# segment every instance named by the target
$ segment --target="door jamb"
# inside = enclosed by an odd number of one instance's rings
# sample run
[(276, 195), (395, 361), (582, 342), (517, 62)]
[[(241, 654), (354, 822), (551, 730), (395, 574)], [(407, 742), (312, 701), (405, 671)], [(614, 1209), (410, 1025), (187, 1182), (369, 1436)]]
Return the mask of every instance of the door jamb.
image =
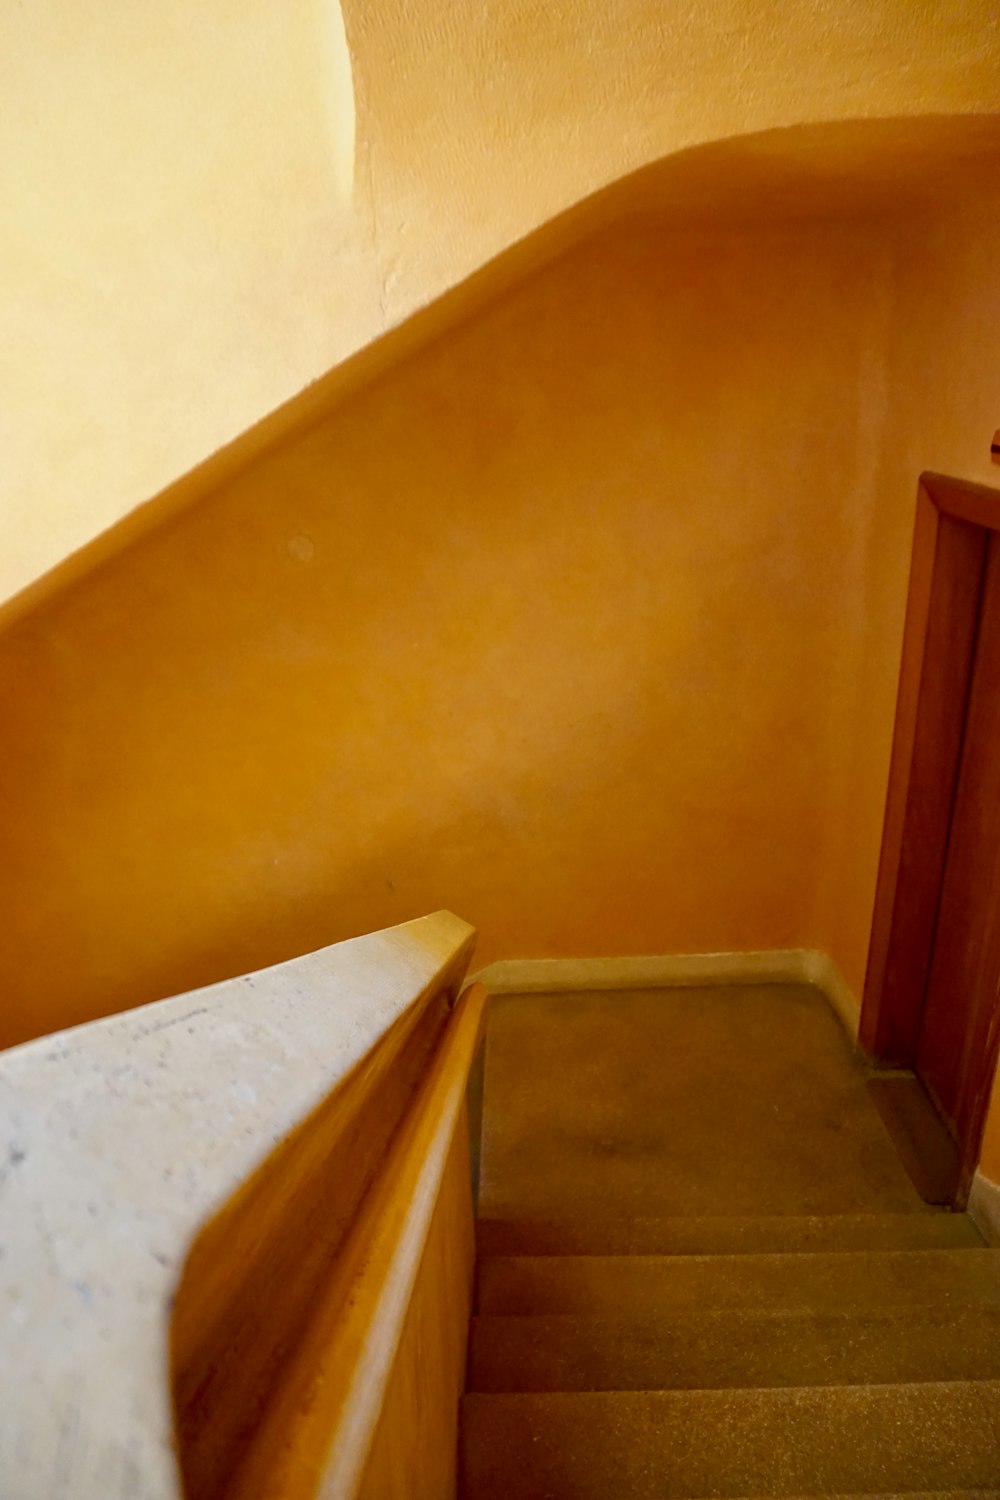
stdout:
[[(915, 1063), (963, 739), (989, 533), (1000, 530), (1000, 491), (928, 472), (920, 477), (889, 781), (860, 1028), (860, 1044), (881, 1065), (909, 1069)], [(963, 1139), (959, 1140), (960, 1176), (956, 1201), (964, 1202), (978, 1159), (1000, 1039), (1000, 1026), (993, 1026), (985, 1056), (973, 1060), (962, 1093), (971, 1097)], [(974, 996), (973, 1006), (996, 1005), (996, 996)]]

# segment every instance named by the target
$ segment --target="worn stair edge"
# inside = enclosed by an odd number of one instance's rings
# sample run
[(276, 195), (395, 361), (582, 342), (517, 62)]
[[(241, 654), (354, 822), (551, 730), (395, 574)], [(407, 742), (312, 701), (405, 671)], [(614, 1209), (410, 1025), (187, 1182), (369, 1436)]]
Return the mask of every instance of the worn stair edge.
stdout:
[(694, 1308), (799, 1308), (820, 1312), (875, 1307), (912, 1307), (1000, 1303), (1000, 1263), (992, 1250), (965, 1249), (655, 1257), (631, 1256), (496, 1257), (478, 1262), (475, 1312), (500, 1314), (565, 1313), (660, 1314)]
[(712, 1312), (626, 1320), (570, 1315), (473, 1318), (470, 1330), (467, 1382), (468, 1391), (569, 1391), (699, 1389), (1000, 1380), (1000, 1308), (924, 1309), (916, 1320), (911, 1311), (846, 1314)]
[(667, 1500), (693, 1496), (721, 1500), (753, 1494), (774, 1496), (962, 1490), (993, 1487), (1000, 1483), (1000, 1383), (988, 1382), (738, 1391), (473, 1394), (462, 1399), (459, 1494), (466, 1500), (504, 1500), (552, 1495), (562, 1500), (606, 1500), (606, 1496), (627, 1494), (631, 1500)]
[(479, 1256), (736, 1254), (787, 1251), (851, 1251), (884, 1249), (983, 1248), (985, 1240), (971, 1217), (966, 1214), (916, 1212), (912, 1213), (741, 1217), (668, 1217), (563, 1220), (480, 1219), (476, 1225)]

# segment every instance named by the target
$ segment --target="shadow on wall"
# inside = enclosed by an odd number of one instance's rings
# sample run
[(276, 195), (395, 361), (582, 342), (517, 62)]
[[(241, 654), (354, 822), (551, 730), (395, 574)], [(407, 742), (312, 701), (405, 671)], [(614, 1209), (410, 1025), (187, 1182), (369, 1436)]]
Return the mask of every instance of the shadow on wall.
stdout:
[(864, 640), (865, 537), (877, 479), (895, 238), (882, 220), (960, 191), (996, 138), (993, 121), (925, 121), (786, 132), (703, 150), (645, 171), (557, 224), (264, 424), (146, 510), (85, 557), (0, 639), (4, 927), (0, 942), (7, 1042), (227, 976), (444, 905), (481, 930), (482, 958), (824, 945), (819, 906), (824, 854), (842, 815), (844, 735)]
[[(398, 327), (340, 365), (20, 593), (0, 604), (0, 628), (7, 627), (185, 508), (206, 498), (265, 454), (300, 435), (340, 404), (576, 246), (636, 215), (659, 213), (674, 230), (733, 229), (816, 220), (886, 219), (931, 212), (938, 216), (982, 200), (1000, 147), (1000, 114), (858, 120), (784, 128), (720, 141), (676, 153), (627, 176), (561, 214)], [(345, 121), (340, 128), (337, 161), (342, 163), (354, 126)], [(331, 38), (332, 67), (340, 68), (340, 35)]]

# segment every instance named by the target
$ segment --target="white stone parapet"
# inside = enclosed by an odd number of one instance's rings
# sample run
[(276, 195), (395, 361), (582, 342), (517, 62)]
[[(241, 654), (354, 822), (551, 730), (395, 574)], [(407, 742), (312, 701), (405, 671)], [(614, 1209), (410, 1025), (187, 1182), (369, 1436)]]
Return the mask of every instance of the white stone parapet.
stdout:
[(5, 1500), (160, 1500), (182, 1494), (174, 1443), (169, 1370), (170, 1319), (175, 1291), (190, 1245), (201, 1227), (287, 1134), (315, 1109), (428, 987), (464, 970), (473, 935), (466, 923), (443, 911), (257, 972), (33, 1041), (0, 1055), (0, 1491)]

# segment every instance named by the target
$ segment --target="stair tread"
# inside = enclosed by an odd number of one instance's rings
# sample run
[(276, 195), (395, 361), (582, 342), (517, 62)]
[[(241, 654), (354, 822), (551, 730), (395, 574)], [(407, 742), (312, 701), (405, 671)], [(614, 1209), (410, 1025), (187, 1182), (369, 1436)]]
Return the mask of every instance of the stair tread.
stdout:
[(486, 1258), (477, 1265), (477, 1313), (668, 1312), (692, 1308), (806, 1308), (819, 1312), (861, 1307), (994, 1304), (1000, 1301), (1000, 1257), (986, 1248), (840, 1252), (755, 1253), (740, 1255), (631, 1256), (523, 1256)]
[(1000, 1307), (925, 1308), (916, 1320), (910, 1309), (817, 1313), (798, 1311), (699, 1311), (627, 1319), (587, 1314), (476, 1316), (470, 1329), (467, 1387), (470, 1391), (535, 1391), (693, 1389), (1000, 1379)]
[(757, 1253), (773, 1251), (938, 1248), (982, 1248), (984, 1242), (973, 1220), (966, 1214), (939, 1212), (784, 1216), (658, 1216), (563, 1219), (480, 1219), (477, 1224), (477, 1246), (480, 1255), (655, 1254)]
[(694, 1495), (706, 1500), (753, 1495), (779, 1495), (954, 1492), (994, 1487), (1000, 1482), (1000, 1381), (750, 1390), (469, 1394), (462, 1399), (459, 1494), (467, 1500), (551, 1496), (563, 1500), (594, 1500), (626, 1494), (633, 1500), (667, 1500)]

